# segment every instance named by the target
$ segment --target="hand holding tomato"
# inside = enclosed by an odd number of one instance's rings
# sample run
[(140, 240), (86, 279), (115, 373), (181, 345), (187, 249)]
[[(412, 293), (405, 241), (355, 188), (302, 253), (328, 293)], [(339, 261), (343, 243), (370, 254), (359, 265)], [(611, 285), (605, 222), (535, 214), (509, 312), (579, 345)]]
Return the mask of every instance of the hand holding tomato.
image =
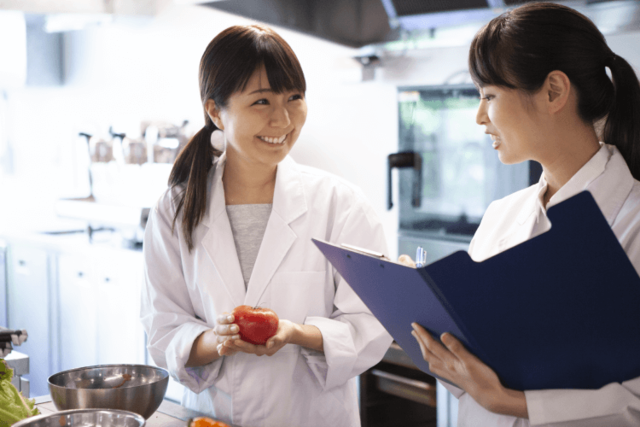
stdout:
[(270, 337), (276, 334), (278, 327), (279, 320), (277, 315), (272, 309), (257, 307), (252, 308), (246, 305), (242, 305), (235, 308), (232, 313), (235, 319), (234, 323), (239, 327), (239, 335), (242, 340), (255, 345), (264, 345)]
[(295, 326), (291, 321), (278, 319), (276, 313), (269, 309), (259, 308), (252, 308), (248, 306), (240, 306), (235, 308), (232, 315), (234, 324), (228, 327), (235, 329), (233, 325), (239, 327), (238, 338), (227, 339), (222, 342), (221, 347), (218, 352), (223, 355), (227, 355), (227, 351), (234, 353), (240, 351), (251, 354), (255, 354), (259, 356), (266, 355), (270, 356), (274, 354), (290, 341), (295, 331)]

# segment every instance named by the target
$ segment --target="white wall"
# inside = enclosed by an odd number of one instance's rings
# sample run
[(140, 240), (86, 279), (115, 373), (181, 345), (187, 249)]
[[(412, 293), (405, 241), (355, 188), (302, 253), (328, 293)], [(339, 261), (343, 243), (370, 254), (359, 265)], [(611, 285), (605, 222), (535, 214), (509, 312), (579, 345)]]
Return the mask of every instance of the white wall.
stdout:
[[(12, 208), (0, 214), (5, 225), (27, 217), (30, 221), (49, 224), (55, 198), (75, 192), (86, 191), (85, 174), (76, 166), (82, 163), (82, 152), (78, 150), (78, 131), (105, 132), (110, 124), (128, 130), (139, 125), (141, 120), (164, 119), (178, 123), (187, 118), (198, 129), (203, 123), (198, 87), (198, 64), (205, 47), (218, 32), (231, 25), (248, 23), (252, 21), (204, 7), (171, 5), (153, 19), (118, 19), (110, 26), (66, 33), (65, 38), (65, 86), (45, 88), (28, 87), (8, 92), (7, 133), (13, 149), (13, 175), (1, 175), (0, 195)], [(397, 123), (394, 86), (380, 83), (360, 83), (360, 67), (350, 58), (356, 54), (355, 50), (290, 31), (277, 29), (298, 55), (307, 78), (309, 114), (306, 126), (292, 154), (299, 162), (316, 166), (340, 175), (360, 186), (371, 200), (385, 224), (390, 245), (394, 249), (397, 217), (384, 211), (385, 181), (384, 172), (386, 155), (396, 149)]]

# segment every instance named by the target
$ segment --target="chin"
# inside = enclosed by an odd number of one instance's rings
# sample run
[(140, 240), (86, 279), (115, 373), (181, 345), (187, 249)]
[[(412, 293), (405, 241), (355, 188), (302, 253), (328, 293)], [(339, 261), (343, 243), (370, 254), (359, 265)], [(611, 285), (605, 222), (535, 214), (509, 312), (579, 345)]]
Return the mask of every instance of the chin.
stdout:
[(516, 156), (505, 154), (503, 154), (499, 153), (499, 159), (503, 164), (508, 165), (513, 165), (521, 163), (526, 161), (530, 159), (527, 158), (523, 158), (520, 156)]

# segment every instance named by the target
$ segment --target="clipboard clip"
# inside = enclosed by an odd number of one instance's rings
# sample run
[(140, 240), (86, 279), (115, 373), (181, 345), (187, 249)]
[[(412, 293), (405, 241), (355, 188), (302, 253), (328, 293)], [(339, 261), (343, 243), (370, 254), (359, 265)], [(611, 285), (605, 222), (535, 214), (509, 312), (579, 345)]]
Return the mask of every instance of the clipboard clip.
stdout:
[(388, 260), (388, 259), (384, 254), (366, 249), (351, 245), (343, 243), (341, 246), (342, 247), (349, 250), (367, 255), (378, 258)]

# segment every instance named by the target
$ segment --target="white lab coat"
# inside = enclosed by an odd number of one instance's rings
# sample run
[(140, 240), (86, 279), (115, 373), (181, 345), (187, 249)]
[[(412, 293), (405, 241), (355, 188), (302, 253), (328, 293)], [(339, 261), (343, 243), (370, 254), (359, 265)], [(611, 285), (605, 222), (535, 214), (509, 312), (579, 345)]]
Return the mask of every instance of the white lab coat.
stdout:
[[(245, 427), (262, 426), (359, 426), (356, 376), (380, 361), (391, 343), (391, 337), (311, 241), (312, 237), (338, 243), (347, 243), (386, 253), (386, 242), (380, 222), (361, 192), (343, 180), (327, 173), (297, 164), (288, 156), (278, 165), (272, 211), (246, 292), (226, 209), (222, 177), (226, 158), (223, 153), (209, 177), (209, 202), (206, 214), (193, 233), (194, 249), (189, 253), (178, 220), (175, 233), (170, 232), (175, 210), (176, 189), (166, 191), (150, 214), (144, 239), (145, 281), (142, 297), (142, 321), (148, 335), (148, 348), (154, 361), (169, 370), (170, 374), (187, 388), (182, 403), (189, 408), (204, 412), (224, 421)], [(242, 304), (271, 308), (283, 319), (302, 324), (318, 326), (323, 336), (324, 354), (289, 344), (271, 357), (239, 353), (221, 358), (203, 367), (185, 368), (195, 337), (214, 327), (218, 315)]]
[[(471, 427), (525, 427), (529, 426), (580, 427), (607, 427), (640, 426), (640, 377), (621, 383), (613, 383), (597, 390), (572, 390), (568, 389), (525, 391), (529, 420), (491, 413), (483, 408), (461, 389), (443, 383), (459, 400), (458, 426)], [(602, 144), (601, 149), (549, 200), (548, 208), (586, 189), (590, 191), (635, 268), (640, 274), (640, 182), (633, 178), (622, 156), (614, 146)], [(487, 210), (470, 246), (469, 253), (474, 260), (481, 261), (549, 230), (551, 225), (540, 200), (548, 187), (543, 175), (539, 183), (492, 203)]]

